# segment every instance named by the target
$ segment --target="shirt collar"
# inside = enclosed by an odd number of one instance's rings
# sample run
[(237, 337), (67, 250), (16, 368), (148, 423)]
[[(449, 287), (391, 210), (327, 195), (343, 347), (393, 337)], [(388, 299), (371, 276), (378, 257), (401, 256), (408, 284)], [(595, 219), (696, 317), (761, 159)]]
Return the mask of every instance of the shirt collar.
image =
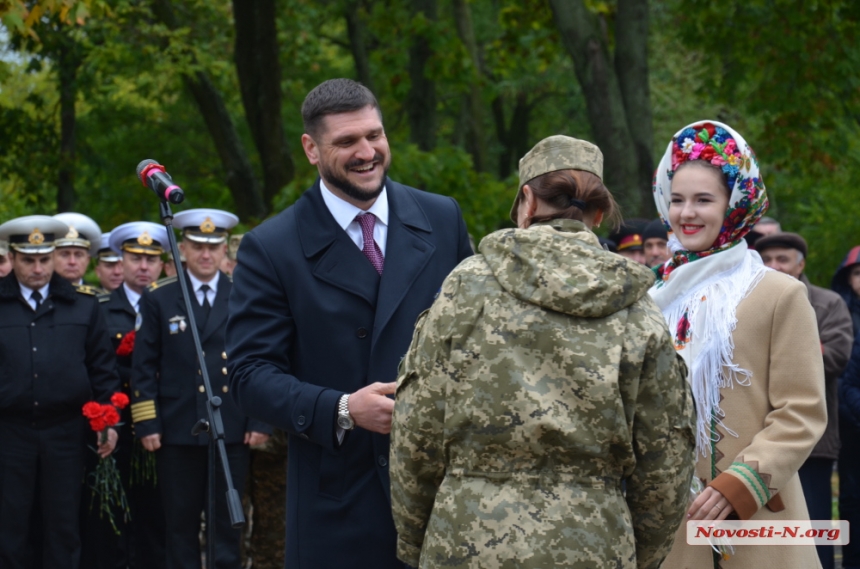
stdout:
[(371, 213), (375, 215), (378, 221), (387, 226), (389, 215), (389, 206), (387, 198), (387, 190), (384, 186), (382, 191), (372, 206), (367, 210), (363, 210), (341, 198), (329, 190), (322, 179), (320, 179), (320, 187), (323, 199), (326, 205), (340, 227), (345, 230), (349, 224), (353, 222), (358, 215), (365, 213)]
[(204, 283), (204, 282), (196, 278), (190, 271), (186, 271), (192, 285), (193, 292), (197, 292), (203, 284), (209, 285), (210, 289), (213, 293), (213, 294), (217, 294), (218, 283), (220, 276), (220, 271), (216, 272), (214, 277), (209, 281)]
[[(29, 302), (29, 301), (34, 290), (26, 286), (19, 282), (20, 291), (23, 298)], [(48, 296), (50, 282), (38, 289), (38, 290), (42, 297), (42, 301), (46, 300)]]
[(138, 311), (141, 294), (133, 290), (123, 281), (123, 289), (126, 295), (127, 299), (131, 306), (136, 311)]

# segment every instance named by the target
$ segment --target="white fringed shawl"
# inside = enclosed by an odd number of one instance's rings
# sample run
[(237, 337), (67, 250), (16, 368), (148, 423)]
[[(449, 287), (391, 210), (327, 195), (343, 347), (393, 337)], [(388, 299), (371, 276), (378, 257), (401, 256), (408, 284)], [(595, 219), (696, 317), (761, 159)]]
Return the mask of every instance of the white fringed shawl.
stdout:
[[(685, 361), (689, 371), (688, 378), (697, 408), (697, 451), (706, 457), (710, 453), (711, 445), (717, 436), (714, 430), (717, 425), (733, 436), (738, 436), (723, 420), (726, 414), (720, 407), (720, 389), (736, 385), (746, 386), (750, 384), (751, 372), (741, 368), (733, 360), (734, 345), (732, 335), (737, 323), (736, 308), (761, 279), (767, 270), (757, 252), (748, 249), (746, 242), (742, 241), (731, 248), (677, 267), (671, 272), (667, 281), (649, 291), (662, 312), (672, 334), (676, 336), (679, 322), (686, 312), (692, 333), (689, 342), (678, 351)], [(674, 251), (682, 247), (673, 234), (668, 245)]]

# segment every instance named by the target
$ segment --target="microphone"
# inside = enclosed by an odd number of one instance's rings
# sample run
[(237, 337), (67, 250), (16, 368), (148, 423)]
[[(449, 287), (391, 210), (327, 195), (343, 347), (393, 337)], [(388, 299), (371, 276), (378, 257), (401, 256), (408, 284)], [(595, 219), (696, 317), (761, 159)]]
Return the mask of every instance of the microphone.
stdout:
[(153, 190), (158, 197), (171, 203), (178, 204), (184, 202), (184, 192), (180, 187), (173, 183), (171, 176), (167, 174), (164, 167), (153, 160), (149, 159), (144, 159), (137, 167), (137, 175), (143, 185)]

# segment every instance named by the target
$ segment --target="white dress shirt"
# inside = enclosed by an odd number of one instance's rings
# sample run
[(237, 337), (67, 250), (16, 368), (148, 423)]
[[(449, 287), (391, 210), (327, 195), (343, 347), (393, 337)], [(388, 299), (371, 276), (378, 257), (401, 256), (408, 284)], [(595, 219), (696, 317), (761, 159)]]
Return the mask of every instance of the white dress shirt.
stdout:
[(220, 276), (220, 272), (216, 272), (214, 277), (208, 282), (204, 282), (198, 279), (189, 271), (187, 273), (192, 285), (193, 290), (198, 303), (202, 307), (204, 303), (204, 292), (200, 289), (203, 284), (209, 285), (210, 289), (205, 294), (208, 298), (210, 307), (214, 306), (214, 302), (217, 292), (218, 283)]
[(385, 257), (389, 216), (389, 207), (387, 199), (387, 191), (385, 187), (369, 210), (363, 210), (337, 196), (329, 190), (321, 178), (320, 186), (323, 199), (328, 209), (338, 224), (347, 234), (361, 251), (364, 247), (364, 240), (361, 226), (355, 218), (361, 214), (370, 213), (377, 217), (374, 228), (374, 240)]
[(138, 313), (140, 312), (139, 302), (142, 294), (136, 292), (129, 287), (123, 281), (123, 289), (129, 303), (135, 312)]
[[(36, 301), (32, 297), (33, 290), (25, 286), (19, 282), (20, 291), (22, 296), (28, 303), (35, 312), (36, 309)], [(41, 295), (41, 302), (43, 303), (47, 300), (49, 292), (49, 282), (42, 287), (38, 291)]]

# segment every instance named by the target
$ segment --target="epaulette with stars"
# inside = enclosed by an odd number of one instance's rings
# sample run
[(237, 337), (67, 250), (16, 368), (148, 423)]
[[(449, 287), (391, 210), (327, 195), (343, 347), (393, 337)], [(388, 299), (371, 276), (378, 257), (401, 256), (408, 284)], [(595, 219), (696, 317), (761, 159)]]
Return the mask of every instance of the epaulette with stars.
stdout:
[(81, 284), (79, 285), (75, 285), (75, 288), (78, 293), (95, 296), (105, 293), (102, 289), (85, 284)]
[(174, 282), (178, 279), (175, 275), (171, 277), (166, 277), (162, 279), (155, 281), (146, 288), (151, 291), (156, 289), (167, 284)]

